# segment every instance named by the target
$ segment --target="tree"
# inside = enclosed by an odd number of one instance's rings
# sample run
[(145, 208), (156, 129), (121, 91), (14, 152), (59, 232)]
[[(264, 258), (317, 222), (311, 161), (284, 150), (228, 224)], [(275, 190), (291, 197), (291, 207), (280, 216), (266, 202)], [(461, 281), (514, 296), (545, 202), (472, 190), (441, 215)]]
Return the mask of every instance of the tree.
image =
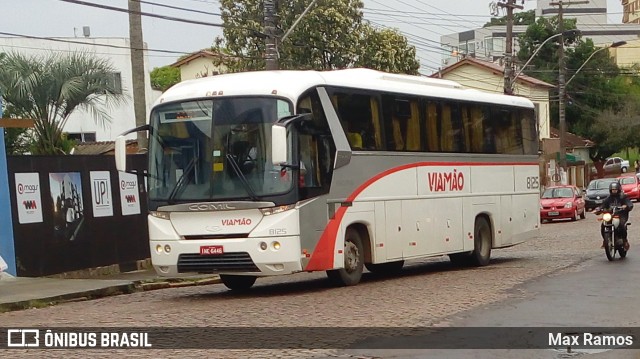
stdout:
[[(300, 21), (286, 39), (278, 44), (279, 56), (279, 66), (283, 69), (306, 69), (325, 70), (364, 66), (385, 70), (414, 73), (417, 71), (414, 47), (409, 45), (396, 30), (378, 31), (363, 23), (363, 2), (358, 0), (319, 0)], [(221, 11), (224, 24), (223, 38), (216, 38), (213, 50), (229, 56), (219, 60), (232, 72), (265, 69), (265, 37), (263, 30), (263, 8), (261, 0), (221, 0)], [(289, 29), (310, 3), (305, 0), (283, 0), (278, 2), (276, 11), (278, 16), (280, 37)], [(384, 56), (375, 52), (384, 48), (389, 53)], [(391, 43), (380, 43), (388, 40), (395, 40)], [(228, 57), (234, 61), (226, 61)]]
[(357, 52), (358, 56), (354, 66), (359, 67), (371, 68), (393, 73), (418, 74), (419, 63), (416, 59), (416, 52), (415, 48), (409, 45), (406, 38), (395, 29), (386, 29), (378, 30), (364, 24), (361, 42)]
[(157, 67), (153, 69), (150, 75), (151, 85), (154, 90), (166, 91), (167, 89), (181, 81), (181, 76), (180, 69), (175, 67), (169, 66), (164, 66), (162, 67)]
[[(530, 11), (518, 12), (514, 13), (514, 25), (530, 25), (535, 23), (535, 10), (528, 10)], [(491, 20), (482, 27), (496, 26), (499, 25), (505, 26), (507, 22), (507, 15), (499, 18), (491, 18)]]
[(93, 115), (95, 121), (106, 127), (111, 120), (107, 112), (109, 107), (124, 101), (125, 97), (117, 87), (113, 77), (115, 70), (107, 60), (98, 59), (87, 53), (78, 52), (66, 55), (54, 54), (28, 57), (17, 53), (10, 53), (0, 61), (0, 88), (8, 110), (17, 117), (35, 119), (33, 154), (59, 154), (68, 152), (70, 143), (65, 137), (62, 132), (69, 117), (75, 110), (85, 110)]
[[(627, 69), (628, 75), (622, 75), (619, 68), (606, 50), (596, 47), (591, 39), (574, 35), (565, 37), (565, 56), (566, 74), (565, 81), (571, 80), (566, 88), (565, 115), (569, 131), (594, 141), (596, 145), (590, 152), (590, 157), (601, 171), (602, 161), (613, 154), (629, 146), (640, 146), (640, 140), (635, 134), (640, 127), (636, 127), (636, 119), (632, 112), (639, 109), (635, 104), (640, 102), (640, 80), (634, 74), (634, 69)], [(532, 66), (523, 70), (525, 74), (553, 84), (558, 84), (558, 41), (547, 42), (531, 61)], [(547, 19), (542, 17), (535, 24), (528, 27), (526, 33), (520, 36), (520, 50), (517, 55), (521, 62), (525, 62), (544, 40), (558, 33), (558, 17)], [(558, 92), (551, 95), (550, 116), (554, 125), (558, 125)], [(565, 20), (564, 29), (575, 29), (575, 20)], [(584, 64), (580, 72), (576, 72)]]
[[(519, 47), (517, 57), (521, 64), (527, 62), (542, 43), (550, 37), (558, 33), (558, 17), (546, 18), (541, 17), (533, 24), (528, 27), (524, 34), (520, 35), (518, 39)], [(523, 70), (524, 74), (537, 78), (550, 83), (558, 83), (558, 72), (559, 66), (558, 49), (560, 45), (559, 37), (547, 42), (532, 59), (529, 66)], [(568, 36), (564, 36), (564, 44), (565, 48), (570, 47), (577, 43), (580, 39), (579, 35), (575, 35)], [(576, 23), (575, 19), (564, 19), (564, 30), (572, 30), (576, 29)]]
[(640, 103), (637, 97), (629, 96), (618, 111), (612, 108), (602, 111), (595, 119), (593, 124), (589, 128), (591, 138), (597, 145), (590, 152), (590, 157), (596, 166), (599, 177), (603, 177), (604, 172), (602, 167), (605, 159), (624, 148), (631, 146), (638, 146), (639, 140), (637, 134), (640, 130)]

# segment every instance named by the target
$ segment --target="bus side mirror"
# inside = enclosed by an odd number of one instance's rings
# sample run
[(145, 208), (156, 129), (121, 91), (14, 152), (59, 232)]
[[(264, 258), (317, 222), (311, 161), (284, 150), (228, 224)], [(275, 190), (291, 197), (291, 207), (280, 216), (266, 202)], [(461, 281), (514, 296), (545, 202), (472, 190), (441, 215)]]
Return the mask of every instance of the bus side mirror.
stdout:
[(281, 125), (276, 124), (272, 126), (271, 138), (272, 154), (271, 152), (272, 161), (273, 165), (280, 165), (287, 162), (287, 128)]
[(115, 147), (114, 151), (115, 156), (116, 168), (118, 171), (125, 172), (126, 170), (126, 140), (125, 136), (120, 136), (116, 137), (115, 142)]

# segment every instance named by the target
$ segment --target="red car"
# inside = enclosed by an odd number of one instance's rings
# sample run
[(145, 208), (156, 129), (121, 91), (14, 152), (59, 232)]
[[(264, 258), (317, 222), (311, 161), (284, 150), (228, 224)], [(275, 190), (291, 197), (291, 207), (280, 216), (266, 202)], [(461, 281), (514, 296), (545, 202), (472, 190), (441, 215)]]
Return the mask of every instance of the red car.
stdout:
[(622, 176), (618, 177), (618, 181), (619, 181), (622, 187), (623, 192), (632, 200), (640, 201), (640, 182), (636, 175), (629, 175), (627, 176)]
[(574, 221), (578, 219), (578, 215), (581, 219), (585, 219), (585, 202), (581, 192), (576, 186), (569, 185), (563, 186), (555, 186), (546, 188), (541, 197), (540, 202), (540, 217), (542, 222), (558, 219), (564, 219), (569, 218)]

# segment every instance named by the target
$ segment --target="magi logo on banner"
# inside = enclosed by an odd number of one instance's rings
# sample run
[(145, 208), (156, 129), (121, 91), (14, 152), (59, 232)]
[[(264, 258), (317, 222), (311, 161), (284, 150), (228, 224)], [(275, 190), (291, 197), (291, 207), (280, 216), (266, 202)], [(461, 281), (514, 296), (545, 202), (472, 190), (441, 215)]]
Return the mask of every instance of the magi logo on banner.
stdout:
[(119, 172), (119, 181), (120, 195), (122, 211), (123, 216), (127, 215), (131, 215), (140, 214), (139, 193), (137, 176), (129, 173)]
[(34, 223), (38, 223), (43, 222), (42, 204), (41, 197), (41, 189), (38, 173), (15, 173), (16, 195), (16, 199), (19, 224)]
[(109, 171), (91, 171), (90, 174), (92, 201), (92, 205), (94, 217), (104, 217), (113, 216), (113, 201), (111, 187), (110, 175)]

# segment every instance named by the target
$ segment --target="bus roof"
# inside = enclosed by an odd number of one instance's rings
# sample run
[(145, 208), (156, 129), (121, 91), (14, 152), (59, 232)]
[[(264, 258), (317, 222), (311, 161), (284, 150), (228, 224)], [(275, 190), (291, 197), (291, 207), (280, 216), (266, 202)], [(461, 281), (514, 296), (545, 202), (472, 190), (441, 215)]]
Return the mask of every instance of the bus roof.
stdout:
[(531, 108), (535, 107), (533, 103), (524, 97), (510, 96), (464, 88), (461, 84), (454, 81), (417, 76), (386, 73), (370, 69), (358, 68), (329, 71), (306, 71), (290, 70), (268, 71), (257, 71), (226, 74), (184, 81), (172, 87), (162, 94), (153, 106), (166, 102), (182, 101), (190, 99), (224, 96), (246, 96), (250, 95), (269, 96), (280, 96), (288, 98), (294, 101), (305, 91), (315, 86), (333, 86), (382, 91), (439, 98), (498, 104)]

